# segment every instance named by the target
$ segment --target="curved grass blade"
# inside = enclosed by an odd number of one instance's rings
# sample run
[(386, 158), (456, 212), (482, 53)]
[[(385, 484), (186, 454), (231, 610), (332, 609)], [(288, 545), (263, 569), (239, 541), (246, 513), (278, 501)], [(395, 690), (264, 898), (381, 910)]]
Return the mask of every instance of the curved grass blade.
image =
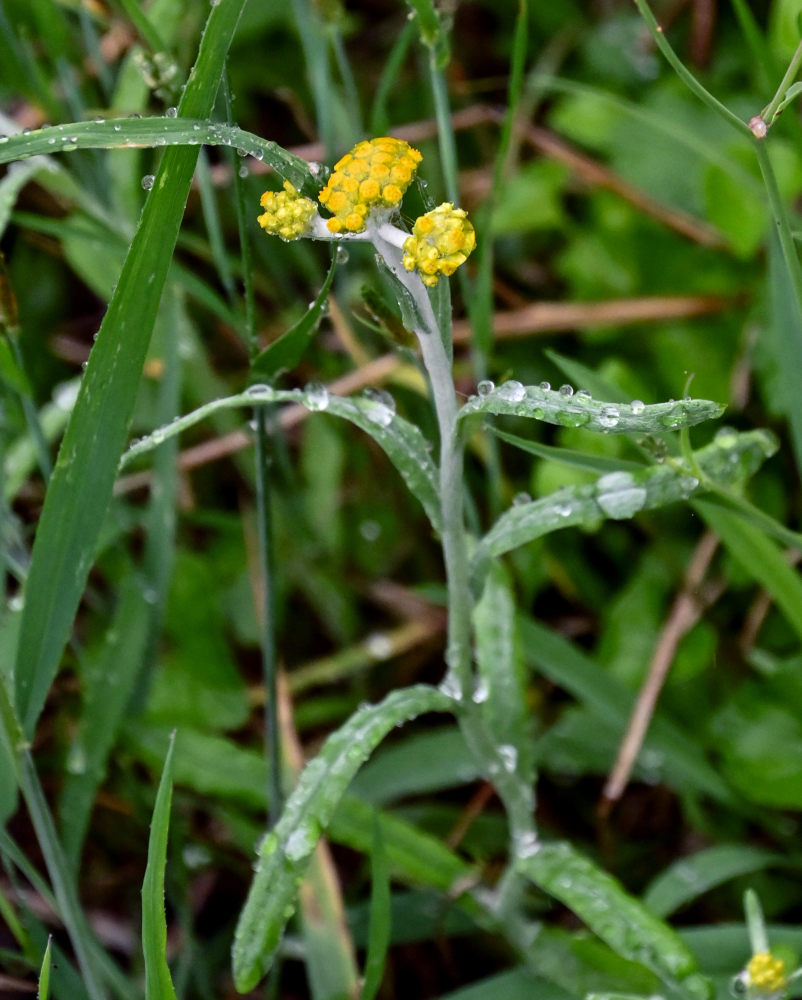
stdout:
[(212, 145), (223, 145), (236, 148), (268, 164), (279, 174), (300, 190), (309, 186), (316, 193), (319, 185), (310, 173), (306, 162), (273, 142), (234, 126), (197, 117), (211, 110), (211, 105), (189, 105), (185, 97), (178, 117), (116, 118), (98, 122), (91, 121), (60, 124), (13, 135), (0, 139), (0, 165), (40, 154), (53, 154), (81, 149), (106, 149)]
[[(190, 187), (198, 150), (178, 147), (166, 151), (96, 340), (45, 499), (27, 583), (15, 677), (18, 712), (28, 735), (32, 733), (58, 665), (91, 565), (128, 428), (144, 360)], [(181, 113), (193, 117), (211, 112), (222, 69), (222, 65), (245, 0), (221, 0), (212, 8), (201, 42), (198, 58), (181, 101)]]
[(306, 766), (274, 830), (265, 837), (259, 850), (259, 861), (247, 901), (241, 913), (232, 952), (235, 983), (240, 993), (252, 989), (271, 965), (284, 928), (295, 911), (299, 882), (320, 836), (325, 831), (350, 781), (378, 744), (393, 727), (427, 712), (449, 712), (453, 706), (451, 699), (436, 688), (419, 685), (392, 692), (381, 704), (363, 707), (339, 730), (329, 737), (317, 757)]
[(643, 904), (657, 916), (665, 918), (706, 891), (736, 877), (761, 871), (767, 868), (789, 865), (788, 859), (778, 853), (740, 844), (721, 844), (706, 849), (672, 864), (649, 884), (643, 896)]
[(741, 433), (727, 433), (693, 455), (705, 478), (701, 480), (681, 467), (661, 465), (634, 472), (625, 471), (606, 474), (592, 484), (563, 488), (542, 499), (513, 506), (498, 519), (478, 545), (474, 555), (474, 567), (481, 570), (489, 557), (502, 554), (552, 531), (574, 525), (596, 528), (604, 518), (618, 520), (630, 518), (642, 510), (652, 509), (689, 498), (710, 488), (709, 480), (721, 486), (737, 482), (754, 473), (766, 458), (773, 454), (777, 446), (774, 437), (763, 430)]
[(291, 370), (297, 366), (315, 334), (333, 281), (338, 255), (335, 253), (322, 288), (309, 309), (299, 321), (255, 357), (251, 366), (251, 379), (271, 379), (283, 370)]
[(431, 458), (426, 440), (418, 427), (394, 413), (381, 400), (364, 397), (342, 397), (329, 393), (324, 386), (311, 384), (303, 390), (278, 390), (266, 384), (254, 384), (241, 394), (215, 400), (155, 431), (131, 446), (121, 459), (120, 468), (157, 447), (171, 437), (191, 427), (217, 411), (277, 403), (298, 403), (315, 412), (325, 411), (349, 421), (368, 433), (384, 451), (398, 470), (410, 490), (421, 503), (435, 529), (439, 529), (440, 513), (437, 471)]
[(577, 853), (569, 843), (539, 844), (535, 852), (516, 861), (518, 870), (540, 888), (569, 907), (595, 933), (621, 956), (640, 963), (655, 972), (664, 983), (675, 988), (692, 1000), (711, 1000), (711, 984), (699, 974), (694, 956), (672, 929), (652, 914), (637, 900), (628, 894), (615, 879), (601, 870), (589, 859)]
[(515, 380), (510, 380), (484, 394), (472, 397), (461, 409), (458, 416), (461, 421), (476, 413), (488, 413), (532, 418), (549, 423), (573, 428), (578, 427), (609, 433), (660, 433), (689, 426), (720, 416), (724, 412), (725, 406), (708, 400), (688, 399), (648, 405), (636, 400), (632, 403), (608, 403), (595, 400), (588, 393), (558, 390), (536, 386), (526, 386)]
[(172, 765), (174, 742), (174, 733), (171, 737), (157, 794), (152, 818), (146, 870), (142, 886), (142, 938), (145, 967), (145, 1000), (175, 1000), (176, 996), (166, 958), (167, 927), (164, 906), (164, 882), (172, 793)]
[(573, 467), (602, 474), (619, 471), (637, 471), (644, 468), (644, 464), (615, 457), (590, 454), (571, 449), (545, 444), (502, 431), (492, 426), (490, 431), (501, 440), (534, 456)]

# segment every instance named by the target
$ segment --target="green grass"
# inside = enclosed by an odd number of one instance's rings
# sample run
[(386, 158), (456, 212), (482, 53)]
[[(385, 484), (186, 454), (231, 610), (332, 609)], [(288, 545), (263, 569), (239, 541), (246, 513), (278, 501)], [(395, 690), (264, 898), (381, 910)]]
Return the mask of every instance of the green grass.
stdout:
[[(802, 733), (800, 543), (802, 276), (797, 252), (802, 163), (796, 80), (801, 49), (790, 3), (721, 5), (709, 38), (686, 11), (656, 30), (666, 5), (503, 4), (480, 0), (447, 14), (429, 0), (365, 4), (158, 0), (97, 5), (11, 0), (0, 7), (0, 555), (0, 769), (2, 968), (11, 986), (57, 999), (216, 998), (254, 990), (289, 1000), (414, 998), (722, 997), (757, 943), (798, 952)], [(405, 137), (424, 154), (419, 181), (404, 198), (404, 225), (445, 199), (466, 208), (478, 231), (476, 254), (427, 297), (386, 245), (285, 243), (258, 230), (259, 195), (288, 181), (313, 200), (336, 160), (370, 131)], [(671, 666), (621, 800), (603, 796), (647, 673), (666, 655)], [(621, 322), (493, 337), (538, 302), (607, 303)], [(665, 319), (631, 324), (629, 299), (664, 298)], [(670, 300), (693, 295), (710, 303), (707, 314), (677, 319)], [(451, 318), (468, 319), (469, 339), (452, 345)], [(761, 140), (745, 124), (762, 111), (770, 128)], [(711, 551), (699, 586), (687, 568)]]

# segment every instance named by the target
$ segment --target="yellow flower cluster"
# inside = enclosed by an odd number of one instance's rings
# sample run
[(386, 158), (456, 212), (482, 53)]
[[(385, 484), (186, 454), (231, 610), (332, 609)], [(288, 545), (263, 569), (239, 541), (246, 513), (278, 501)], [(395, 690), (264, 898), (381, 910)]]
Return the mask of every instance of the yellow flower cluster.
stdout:
[(281, 192), (266, 191), (261, 197), (260, 203), (265, 212), (257, 218), (259, 223), (268, 233), (278, 236), (285, 241), (292, 241), (305, 235), (309, 229), (311, 221), (318, 209), (312, 200), (301, 195), (289, 181), (285, 181)]
[(476, 246), (475, 231), (464, 210), (454, 208), (451, 203), (444, 203), (415, 220), (412, 233), (403, 243), (403, 265), (407, 271), (418, 270), (424, 283), (428, 286), (436, 285), (440, 275), (450, 276), (468, 257)]
[(391, 208), (398, 206), (415, 173), (422, 158), (421, 153), (402, 140), (389, 137), (383, 137), (360, 142), (336, 163), (333, 172), (326, 185), (319, 193), (319, 200), (333, 215), (326, 223), (329, 231), (335, 234), (345, 231), (356, 233), (365, 231), (367, 215), (374, 207)]
[(761, 952), (753, 955), (746, 967), (749, 986), (769, 993), (784, 991), (787, 981), (785, 965), (783, 960), (773, 956), (767, 952)]

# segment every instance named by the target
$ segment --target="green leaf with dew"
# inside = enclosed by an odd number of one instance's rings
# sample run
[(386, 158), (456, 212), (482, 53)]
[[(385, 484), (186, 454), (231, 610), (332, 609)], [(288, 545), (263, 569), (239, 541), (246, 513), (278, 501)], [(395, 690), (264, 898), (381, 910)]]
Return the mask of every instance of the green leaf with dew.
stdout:
[(453, 706), (451, 699), (436, 688), (419, 685), (393, 692), (379, 704), (366, 706), (355, 713), (348, 722), (328, 738), (317, 757), (306, 766), (274, 830), (266, 835), (259, 850), (258, 864), (248, 897), (240, 916), (232, 952), (235, 982), (238, 990), (245, 992), (253, 988), (271, 965), (284, 928), (295, 911), (299, 883), (319, 838), (326, 829), (350, 781), (378, 744), (392, 728), (426, 712), (449, 712)]
[(709, 982), (699, 974), (695, 958), (674, 931), (650, 912), (637, 900), (626, 892), (620, 884), (589, 859), (579, 854), (566, 842), (539, 844), (529, 855), (515, 860), (518, 871), (540, 888), (569, 907), (588, 927), (620, 955), (644, 965), (658, 975), (668, 985), (674, 987), (693, 1000), (710, 1000), (712, 991)]

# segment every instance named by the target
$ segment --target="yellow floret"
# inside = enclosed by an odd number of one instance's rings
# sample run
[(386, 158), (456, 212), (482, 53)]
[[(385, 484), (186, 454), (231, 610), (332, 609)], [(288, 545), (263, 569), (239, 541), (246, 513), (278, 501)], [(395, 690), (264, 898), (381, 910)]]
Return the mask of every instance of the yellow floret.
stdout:
[(746, 967), (746, 971), (749, 985), (765, 992), (773, 993), (785, 990), (787, 979), (784, 961), (766, 952), (760, 952), (753, 955)]
[(468, 257), (476, 246), (475, 231), (464, 210), (454, 208), (451, 203), (444, 203), (416, 220), (412, 233), (404, 242), (402, 263), (406, 270), (420, 272), (424, 285), (435, 286), (440, 275), (450, 276)]
[(336, 233), (346, 230), (353, 232), (364, 232), (367, 217), (374, 208), (392, 209), (399, 205), (413, 177), (422, 158), (420, 153), (405, 142), (391, 137), (382, 137), (360, 142), (337, 162), (326, 186), (320, 191), (319, 200), (335, 217), (327, 221), (329, 231)]
[(317, 207), (312, 200), (301, 195), (289, 181), (285, 181), (281, 192), (265, 191), (261, 197), (260, 204), (265, 211), (257, 220), (265, 231), (286, 241), (295, 240), (305, 235), (309, 230), (311, 221), (317, 212)]

